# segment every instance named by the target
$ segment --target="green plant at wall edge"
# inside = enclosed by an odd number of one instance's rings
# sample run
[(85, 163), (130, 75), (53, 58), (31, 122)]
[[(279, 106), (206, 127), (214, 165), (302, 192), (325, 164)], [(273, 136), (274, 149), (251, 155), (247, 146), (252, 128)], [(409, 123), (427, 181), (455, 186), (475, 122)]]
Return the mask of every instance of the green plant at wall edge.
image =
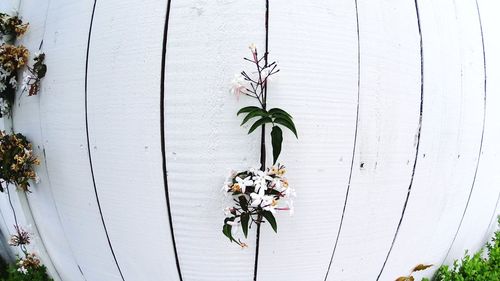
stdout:
[[(495, 232), (491, 242), (486, 244), (486, 254), (484, 253), (484, 249), (471, 256), (466, 252), (464, 257), (460, 261), (455, 260), (452, 266), (444, 265), (440, 267), (432, 279), (425, 278), (421, 281), (500, 281), (500, 230)], [(500, 217), (498, 217), (498, 224), (500, 227)]]
[(0, 279), (2, 281), (53, 281), (53, 279), (48, 276), (47, 272), (46, 267), (42, 265), (34, 268), (31, 268), (25, 273), (20, 272), (18, 266), (14, 265), (10, 265), (7, 270), (7, 274), (5, 278)]

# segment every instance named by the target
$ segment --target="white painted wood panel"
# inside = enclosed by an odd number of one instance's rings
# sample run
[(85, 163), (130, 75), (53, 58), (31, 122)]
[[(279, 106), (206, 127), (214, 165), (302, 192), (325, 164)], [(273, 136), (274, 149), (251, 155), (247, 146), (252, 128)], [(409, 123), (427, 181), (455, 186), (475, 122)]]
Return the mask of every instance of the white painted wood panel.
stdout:
[[(480, 249), (485, 243), (491, 239), (491, 233), (488, 231), (492, 215), (495, 209), (500, 191), (500, 174), (490, 170), (497, 165), (498, 156), (500, 156), (498, 147), (500, 142), (500, 125), (498, 121), (500, 118), (500, 113), (497, 108), (500, 108), (500, 96), (497, 94), (500, 88), (500, 55), (498, 51), (500, 48), (500, 39), (498, 35), (500, 32), (500, 21), (496, 12), (500, 10), (500, 4), (496, 1), (478, 1), (478, 5), (481, 18), (484, 37), (484, 45), (486, 60), (486, 94), (487, 98), (485, 127), (482, 152), (473, 191), (465, 216), (457, 236), (448, 255), (446, 263), (452, 263), (455, 258), (462, 256), (466, 249), (473, 253)], [(483, 231), (488, 234), (484, 237), (476, 234)], [(496, 225), (496, 215), (493, 215), (494, 221)]]
[[(356, 127), (358, 96), (358, 52), (356, 10), (354, 2), (344, 0), (326, 1), (270, 1), (269, 14), (269, 41), (270, 61), (277, 60), (282, 71), (271, 80), (268, 91), (268, 106), (282, 108), (293, 115), (299, 135), (298, 141), (290, 131), (284, 130), (284, 142), (280, 162), (286, 165), (291, 186), (296, 188), (298, 196), (295, 202), (295, 215), (291, 216), (286, 212), (278, 214), (278, 235), (266, 224), (262, 226), (257, 280), (323, 280), (329, 265), (341, 218), (351, 167)], [(268, 138), (268, 165), (272, 164), (272, 148)], [(276, 270), (276, 265), (281, 264), (294, 270)]]
[(223, 209), (228, 202), (219, 191), (230, 169), (245, 169), (251, 166), (259, 167), (260, 137), (259, 133), (247, 135), (248, 128), (239, 128), (240, 120), (235, 116), (239, 108), (250, 105), (251, 100), (241, 97), (239, 101), (229, 93), (231, 79), (243, 69), (252, 70), (252, 65), (242, 60), (244, 56), (250, 57), (249, 45), (255, 42), (263, 52), (265, 36), (265, 1), (221, 1), (173, 0), (170, 15), (166, 64), (165, 99), (165, 111), (166, 150), (169, 192), (171, 201), (174, 230), (182, 273), (185, 281), (220, 280), (253, 280), (255, 245), (255, 231), (250, 231), (247, 241), (249, 248), (243, 250), (222, 235)]
[(419, 263), (436, 264), (434, 268), (422, 274), (430, 275), (443, 260), (457, 230), (472, 186), (478, 159), (483, 125), (484, 103), (484, 81), (482, 48), (478, 17), (474, 1), (466, 1), (418, 1), (422, 28), (424, 57), (424, 103), (421, 147), (413, 186), (405, 216), (393, 249), (380, 280), (392, 279)]
[(121, 279), (115, 264), (106, 238), (93, 187), (88, 156), (85, 126), (85, 66), (88, 34), (94, 1), (79, 1), (51, 0), (46, 26), (43, 49), (46, 54), (47, 75), (42, 82), (42, 91), (39, 97), (40, 107), (41, 131), (43, 143), (39, 143), (45, 150), (45, 165), (48, 172), (48, 178), (42, 182), (50, 183), (52, 194), (67, 238), (57, 237), (63, 241), (68, 240), (78, 264), (87, 280), (103, 280), (117, 281)]
[(334, 254), (328, 280), (370, 280), (375, 279), (389, 249), (399, 220), (411, 180), (418, 141), (420, 118), (421, 88), (420, 73), (421, 73), (420, 40), (415, 7), (412, 1), (363, 1), (358, 1), (360, 40), (360, 101), (358, 135), (350, 188), (343, 223), (336, 250)]
[(96, 187), (109, 237), (124, 278), (128, 281), (157, 280), (177, 280), (178, 274), (176, 270), (174, 254), (166, 205), (162, 169), (162, 158), (160, 144), (160, 84), (162, 39), (167, 3), (160, 0), (130, 1), (97, 1), (90, 46), (88, 77), (88, 110), (90, 145)]
[[(44, 264), (54, 264), (58, 274), (62, 280), (84, 280), (66, 238), (52, 194), (52, 190), (45, 163), (40, 115), (40, 96), (44, 93), (43, 88), (37, 96), (29, 97), (27, 92), (23, 93), (19, 87), (12, 114), (13, 128), (15, 132), (23, 133), (33, 144), (34, 152), (41, 161), (41, 165), (35, 169), (41, 181), (37, 184), (32, 184), (32, 192), (26, 195), (27, 200), (23, 206), (30, 219), (31, 228), (39, 237), (32, 243), (34, 247), (47, 252), (49, 260), (44, 260)], [(36, 2), (28, 1), (21, 2), (19, 13), (25, 21), (30, 23), (30, 30), (18, 40), (18, 44), (24, 45), (31, 53), (31, 61), (42, 42), (45, 31), (45, 24), (49, 7), (49, 1), (45, 0)], [(23, 193), (16, 193), (23, 198)]]

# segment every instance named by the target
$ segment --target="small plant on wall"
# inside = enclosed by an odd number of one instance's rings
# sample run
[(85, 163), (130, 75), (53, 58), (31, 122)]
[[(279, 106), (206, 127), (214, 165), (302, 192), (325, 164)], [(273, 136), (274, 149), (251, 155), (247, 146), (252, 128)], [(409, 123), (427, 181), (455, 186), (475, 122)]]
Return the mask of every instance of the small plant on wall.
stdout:
[[(18, 87), (17, 78), (18, 71), (22, 69), (28, 63), (29, 55), (28, 49), (22, 45), (16, 46), (16, 39), (26, 33), (28, 29), (28, 24), (23, 22), (18, 16), (10, 16), (4, 13), (0, 13), (0, 38), (2, 42), (0, 46), (0, 117), (8, 116), (10, 115)], [(28, 74), (23, 78), (23, 92), (27, 90), (29, 96), (36, 95), (39, 91), (41, 79), (45, 76), (47, 68), (44, 62), (45, 54), (41, 53), (36, 55), (35, 54), (33, 67), (27, 67)]]
[(0, 38), (7, 42), (11, 41), (15, 41), (15, 39), (25, 34), (28, 29), (29, 24), (22, 21), (17, 15), (11, 16), (5, 13), (0, 13)]
[(16, 213), (12, 203), (9, 187), (13, 184), (20, 192), (29, 192), (30, 182), (38, 180), (35, 170), (35, 166), (40, 164), (39, 159), (34, 155), (31, 143), (21, 134), (8, 134), (0, 130), (0, 191), (7, 193), (9, 202), (13, 213), (15, 223), (14, 227), (15, 233), (11, 237), (9, 241), (9, 245), (19, 248), (23, 256), (18, 257), (15, 264), (9, 267), (8, 280), (51, 280), (46, 273), (46, 268), (41, 264), (40, 260), (35, 253), (29, 252), (27, 248), (31, 241), (31, 234), (20, 226), (18, 222)]
[[(11, 237), (9, 243), (13, 247), (18, 247), (22, 255), (18, 257), (15, 264), (9, 267), (7, 281), (47, 281), (52, 280), (47, 274), (45, 268), (36, 254), (29, 251), (27, 247), (31, 241), (31, 234), (22, 228), (19, 224), (11, 196), (10, 186), (14, 186), (20, 192), (29, 193), (31, 183), (39, 181), (34, 167), (40, 164), (39, 159), (34, 155), (32, 145), (25, 136), (19, 133), (8, 133), (0, 130), (0, 192), (6, 192), (14, 219), (14, 233)], [(27, 90), (30, 96), (37, 94), (40, 87), (40, 82), (48, 69), (44, 63), (45, 54), (41, 53), (34, 56), (34, 63), (32, 67), (27, 66), (30, 53), (27, 48), (21, 45), (15, 45), (17, 38), (27, 32), (28, 24), (23, 22), (19, 17), (0, 13), (0, 37), (1, 41), (0, 50), (0, 117), (10, 116), (18, 87), (17, 73), (26, 65), (28, 73), (24, 78), (23, 92)]]
[[(293, 203), (292, 199), (295, 195), (295, 191), (289, 185), (285, 176), (286, 170), (284, 165), (279, 164), (278, 160), (282, 150), (283, 136), (283, 129), (288, 129), (298, 138), (297, 131), (292, 116), (284, 110), (279, 108), (267, 108), (267, 86), (269, 82), (269, 78), (279, 72), (276, 62), (268, 63), (268, 52), (260, 56), (256, 47), (253, 43), (250, 47), (252, 57), (243, 59), (253, 64), (253, 72), (243, 71), (234, 78), (231, 92), (238, 97), (245, 96), (255, 100), (257, 104), (241, 108), (236, 115), (243, 116), (241, 126), (252, 122), (247, 134), (251, 134), (260, 129), (261, 133), (261, 167), (232, 172), (223, 185), (223, 192), (232, 196), (233, 200), (233, 205), (225, 209), (226, 218), (224, 219), (223, 234), (231, 241), (243, 247), (247, 245), (234, 235), (240, 228), (246, 238), (252, 226), (268, 222), (274, 231), (277, 232), (277, 222), (274, 214), (278, 211), (286, 211), (293, 212)], [(270, 168), (266, 168), (265, 135), (267, 124), (271, 127), (270, 135), (271, 139), (273, 164)]]
[(11, 184), (15, 185), (20, 191), (29, 192), (30, 181), (37, 181), (38, 178), (34, 169), (35, 165), (39, 165), (40, 163), (39, 159), (34, 156), (32, 146), (25, 136), (19, 133), (15, 134), (8, 134), (3, 131), (0, 131), (0, 178), (1, 182), (0, 189), (1, 192)]
[(28, 90), (28, 96), (32, 96), (37, 95), (40, 88), (41, 79), (44, 78), (47, 71), (47, 67), (44, 62), (45, 58), (45, 53), (37, 53), (34, 57), (34, 62), (33, 67), (27, 66), (27, 70), (28, 72), (24, 74), (23, 80), (23, 84), (22, 88), (23, 92)]
[(28, 61), (29, 51), (23, 46), (16, 46), (4, 43), (0, 47), (0, 117), (6, 116), (10, 115), (11, 108), (14, 102), (17, 85), (17, 71), (21, 69)]

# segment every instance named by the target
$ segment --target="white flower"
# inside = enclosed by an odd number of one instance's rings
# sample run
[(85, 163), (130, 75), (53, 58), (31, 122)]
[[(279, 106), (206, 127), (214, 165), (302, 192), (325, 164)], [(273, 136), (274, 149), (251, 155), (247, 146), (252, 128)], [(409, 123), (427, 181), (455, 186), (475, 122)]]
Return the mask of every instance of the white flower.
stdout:
[(221, 189), (221, 191), (227, 193), (231, 188), (230, 186), (231, 182), (225, 181)]
[(18, 268), (17, 271), (23, 274), (27, 274), (27, 269), (23, 266), (22, 266)]
[(222, 185), (221, 191), (225, 192), (227, 196), (227, 192), (231, 189), (232, 181), (236, 173), (234, 170), (230, 170), (230, 171), (224, 182), (223, 187)]
[(273, 196), (267, 195), (264, 194), (264, 189), (260, 189), (258, 193), (251, 193), (250, 196), (252, 200), (251, 206), (256, 208), (260, 206), (261, 207), (265, 210), (270, 211), (274, 213), (275, 211), (274, 209), (277, 203)]
[(0, 92), (1, 92), (5, 91), (6, 87), (6, 85), (2, 82), (0, 82)]
[(5, 100), (1, 99), (0, 99), (0, 110), (1, 114), (5, 116), (9, 115), (10, 111), (10, 107), (8, 103)]
[(241, 192), (244, 193), (245, 193), (246, 189), (246, 187), (253, 186), (254, 183), (253, 182), (251, 179), (251, 177), (249, 176), (244, 179), (243, 179), (238, 176), (234, 179), (238, 182), (237, 183), (241, 189)]
[(236, 74), (231, 82), (231, 88), (230, 92), (238, 97), (242, 94), (244, 94), (245, 86), (247, 83), (247, 82), (241, 74)]
[(5, 70), (4, 68), (0, 67), (0, 79), (2, 80), (6, 80), (6, 78), (10, 76), (11, 72), (10, 74), (10, 71)]
[[(263, 195), (264, 197), (264, 192), (259, 190), (259, 193), (255, 193), (255, 192), (250, 194), (251, 200), (252, 201), (251, 204), (252, 207), (258, 207), (262, 203)], [(261, 190), (263, 190), (262, 188)]]
[(281, 191), (282, 187), (282, 183), (281, 179), (277, 178), (273, 178), (275, 179), (272, 179), (272, 184), (274, 185), (274, 189), (278, 191)]
[(273, 182), (273, 178), (268, 175), (262, 171), (259, 170), (254, 172), (254, 176), (252, 178), (254, 181), (256, 190), (260, 191), (261, 187), (264, 191), (267, 190), (267, 181), (271, 182), (272, 180)]
[(273, 196), (266, 195), (262, 197), (262, 204), (261, 206), (264, 210), (269, 211), (273, 213), (276, 213), (275, 207), (276, 207), (278, 202), (275, 200)]
[(250, 49), (252, 53), (255, 53), (257, 49), (256, 45), (257, 44), (253, 43), (249, 46), (249, 50)]
[(15, 88), (17, 85), (17, 81), (15, 77), (11, 77), (10, 81), (9, 79), (9, 84), (11, 84), (11, 86)]
[(23, 75), (22, 86), (22, 90), (25, 91), (27, 90), (29, 86), (29, 82), (34, 78), (26, 72), (24, 72)]

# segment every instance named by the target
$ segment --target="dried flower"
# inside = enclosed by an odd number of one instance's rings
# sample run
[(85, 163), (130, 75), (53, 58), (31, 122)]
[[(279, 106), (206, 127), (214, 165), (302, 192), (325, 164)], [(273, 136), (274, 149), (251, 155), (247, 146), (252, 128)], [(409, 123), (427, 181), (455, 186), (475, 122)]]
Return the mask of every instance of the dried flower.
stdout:
[(33, 269), (37, 268), (41, 266), (41, 262), (37, 255), (33, 253), (27, 253), (25, 257), (21, 259), (18, 259), (17, 263), (18, 271), (25, 274), (31, 269)]
[(20, 227), (16, 225), (13, 227), (15, 227), (17, 234), (11, 235), (9, 242), (9, 245), (14, 246), (19, 246), (26, 245), (30, 244), (31, 237), (29, 232), (26, 231)]
[(33, 167), (40, 164), (39, 159), (34, 156), (31, 143), (30, 144), (24, 135), (20, 134), (7, 134), (3, 131), (0, 131), (0, 179), (1, 179), (8, 184), (11, 183), (16, 185), (20, 189), (26, 192), (29, 192), (30, 181), (35, 181), (37, 177)]
[(29, 52), (27, 48), (23, 46), (16, 46), (8, 44), (2, 44), (0, 47), (0, 66), (7, 71), (11, 72), (15, 71), (19, 69), (26, 64), (28, 60)]
[(43, 53), (36, 53), (34, 59), (35, 63), (34, 63), (33, 67), (27, 67), (28, 73), (25, 72), (23, 76), (23, 83), (22, 90), (24, 91), (28, 90), (28, 96), (32, 96), (37, 94), (40, 88), (40, 84), (41, 80), (45, 75), (48, 67), (44, 64), (45, 54)]
[(19, 37), (25, 34), (28, 29), (29, 24), (27, 23), (23, 23), (21, 19), (17, 16), (11, 16), (7, 14), (3, 13), (0, 13), (0, 35), (5, 36), (5, 35), (9, 35), (17, 37)]

